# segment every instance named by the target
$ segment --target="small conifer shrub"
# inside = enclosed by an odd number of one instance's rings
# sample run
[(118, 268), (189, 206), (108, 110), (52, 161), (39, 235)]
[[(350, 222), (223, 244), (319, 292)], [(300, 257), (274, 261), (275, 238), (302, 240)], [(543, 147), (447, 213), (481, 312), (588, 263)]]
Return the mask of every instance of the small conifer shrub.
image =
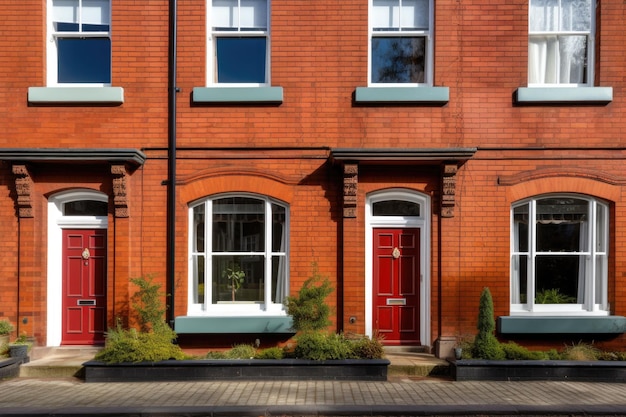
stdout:
[(479, 359), (498, 360), (505, 359), (505, 354), (500, 343), (495, 336), (495, 322), (492, 296), (488, 287), (485, 287), (482, 292), (479, 303), (478, 323), (477, 324), (478, 332), (473, 345), (472, 356)]

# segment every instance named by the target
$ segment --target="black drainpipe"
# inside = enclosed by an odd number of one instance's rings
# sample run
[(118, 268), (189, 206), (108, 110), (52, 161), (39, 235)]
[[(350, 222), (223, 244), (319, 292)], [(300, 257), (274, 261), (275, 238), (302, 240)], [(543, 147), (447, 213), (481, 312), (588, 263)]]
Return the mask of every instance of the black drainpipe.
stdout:
[(166, 319), (170, 326), (174, 329), (175, 308), (175, 267), (176, 205), (176, 94), (179, 90), (176, 86), (176, 74), (177, 62), (176, 58), (177, 44), (177, 0), (169, 0), (169, 33), (168, 56), (168, 165), (167, 194), (167, 236), (166, 255), (167, 263), (166, 267), (167, 281), (167, 296), (168, 298)]

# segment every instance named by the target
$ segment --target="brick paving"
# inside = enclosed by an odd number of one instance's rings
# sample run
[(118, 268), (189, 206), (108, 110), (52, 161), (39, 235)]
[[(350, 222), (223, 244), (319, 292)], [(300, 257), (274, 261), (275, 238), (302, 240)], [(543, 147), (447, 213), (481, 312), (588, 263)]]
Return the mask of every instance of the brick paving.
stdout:
[(253, 415), (257, 416), (286, 415), (477, 415), (626, 415), (626, 383), (594, 383), (551, 381), (515, 382), (483, 382), (469, 381), (459, 382), (435, 378), (394, 377), (385, 382), (327, 381), (234, 381), (130, 383), (87, 383), (71, 378), (56, 379), (16, 378), (0, 382), (0, 416), (75, 416), (79, 415), (188, 416)]

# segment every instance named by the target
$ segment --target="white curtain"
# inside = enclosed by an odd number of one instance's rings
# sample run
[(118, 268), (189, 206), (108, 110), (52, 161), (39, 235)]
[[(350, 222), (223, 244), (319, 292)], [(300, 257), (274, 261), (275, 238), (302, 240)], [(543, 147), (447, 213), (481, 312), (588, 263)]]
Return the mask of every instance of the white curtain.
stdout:
[(585, 36), (532, 36), (529, 41), (529, 83), (534, 84), (580, 84), (585, 82), (585, 67), (587, 51), (587, 40)]

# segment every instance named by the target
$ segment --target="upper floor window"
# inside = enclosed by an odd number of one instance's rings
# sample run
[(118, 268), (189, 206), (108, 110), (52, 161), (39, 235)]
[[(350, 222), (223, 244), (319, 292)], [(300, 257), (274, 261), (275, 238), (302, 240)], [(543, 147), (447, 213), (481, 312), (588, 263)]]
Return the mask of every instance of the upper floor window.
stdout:
[(582, 85), (589, 86), (593, 85), (595, 14), (595, 9), (593, 0), (530, 0), (529, 21), (529, 81), (529, 85)]
[(287, 295), (288, 285), (287, 251), (288, 243), (288, 210), (286, 206), (268, 198), (254, 195), (223, 195), (203, 201), (190, 209), (190, 294), (189, 307), (190, 313), (214, 312), (222, 314), (273, 313), (282, 311), (284, 299)]
[(69, 84), (109, 85), (111, 81), (111, 65), (110, 0), (51, 0), (52, 7), (50, 9), (48, 26), (50, 42), (49, 46), (48, 85)]
[(608, 206), (603, 202), (582, 195), (549, 195), (527, 200), (514, 205), (512, 210), (511, 285), (511, 313), (533, 313), (554, 315), (563, 314), (608, 314), (607, 288), (608, 238)]
[(209, 0), (211, 5), (209, 16), (211, 30), (208, 43), (209, 51), (208, 79), (210, 84), (232, 84), (261, 85), (269, 83), (269, 0)]
[(432, 41), (432, 5), (430, 0), (372, 0), (370, 15), (370, 84), (391, 84), (414, 85), (423, 84), (432, 85), (432, 64), (433, 60)]

